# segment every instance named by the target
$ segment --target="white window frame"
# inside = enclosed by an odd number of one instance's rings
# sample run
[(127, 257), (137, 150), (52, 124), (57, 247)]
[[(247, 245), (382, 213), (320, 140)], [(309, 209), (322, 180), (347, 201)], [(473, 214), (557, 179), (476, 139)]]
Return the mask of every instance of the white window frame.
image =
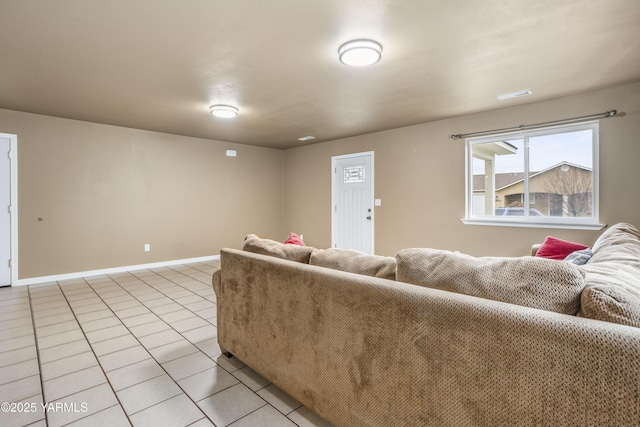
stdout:
[[(466, 173), (465, 186), (465, 217), (461, 220), (464, 224), (476, 225), (526, 227), (600, 230), (606, 226), (599, 222), (599, 121), (589, 121), (575, 124), (556, 126), (551, 126), (529, 130), (504, 133), (498, 133), (487, 136), (473, 137), (465, 139), (465, 169)], [(525, 194), (529, 193), (528, 182), (529, 178), (528, 161), (528, 138), (560, 133), (572, 132), (588, 129), (592, 130), (592, 156), (593, 160), (592, 171), (592, 194), (593, 198), (592, 217), (588, 218), (564, 217), (541, 217), (537, 216), (509, 217), (474, 215), (472, 211), (473, 187), (473, 152), (472, 147), (476, 144), (504, 140), (522, 139), (525, 141), (524, 148), (524, 158)], [(525, 200), (525, 212), (528, 212), (530, 201)]]

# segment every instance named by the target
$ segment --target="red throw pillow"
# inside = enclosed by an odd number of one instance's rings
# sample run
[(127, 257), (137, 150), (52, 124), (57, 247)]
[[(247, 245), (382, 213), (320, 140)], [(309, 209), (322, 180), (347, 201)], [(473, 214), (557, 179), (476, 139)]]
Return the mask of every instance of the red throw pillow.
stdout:
[(549, 259), (559, 260), (563, 260), (570, 254), (579, 250), (587, 249), (589, 247), (584, 245), (559, 239), (551, 236), (545, 238), (543, 243), (536, 253), (536, 256)]
[(304, 242), (301, 237), (297, 234), (293, 232), (290, 232), (288, 239), (283, 243), (288, 244), (293, 244), (301, 246), (306, 246)]

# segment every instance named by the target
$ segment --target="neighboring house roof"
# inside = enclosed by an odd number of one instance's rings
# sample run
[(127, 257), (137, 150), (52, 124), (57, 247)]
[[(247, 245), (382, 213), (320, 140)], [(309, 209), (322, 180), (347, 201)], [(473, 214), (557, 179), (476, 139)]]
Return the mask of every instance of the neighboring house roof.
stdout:
[[(495, 174), (495, 186), (497, 189), (505, 187), (511, 185), (516, 182), (522, 181), (524, 178), (524, 172), (519, 172), (517, 173), (499, 173)], [(485, 177), (484, 173), (479, 175), (473, 175), (473, 191), (484, 191), (485, 187)]]
[[(518, 183), (524, 180), (524, 172), (518, 172), (516, 173), (501, 173), (495, 174), (495, 184), (496, 190), (500, 190)], [(591, 168), (586, 167), (568, 162), (561, 162), (543, 170), (534, 172), (529, 176), (532, 178), (538, 176), (549, 171), (565, 165), (576, 168), (582, 169), (587, 171), (591, 171)], [(473, 191), (484, 191), (485, 175), (483, 174), (473, 176)]]

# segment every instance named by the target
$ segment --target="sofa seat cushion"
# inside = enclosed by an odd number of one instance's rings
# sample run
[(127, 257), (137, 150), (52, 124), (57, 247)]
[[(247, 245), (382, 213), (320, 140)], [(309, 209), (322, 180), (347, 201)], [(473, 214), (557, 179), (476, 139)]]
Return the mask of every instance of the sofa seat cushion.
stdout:
[(315, 248), (308, 246), (302, 246), (282, 243), (269, 239), (263, 239), (254, 234), (250, 234), (245, 237), (243, 246), (243, 250), (246, 251), (275, 257), (297, 262), (308, 264), (312, 252)]
[(575, 315), (579, 308), (581, 293), (585, 286), (585, 274), (581, 267), (569, 263), (529, 256), (516, 258), (498, 257), (474, 257), (442, 250), (413, 248), (402, 250), (397, 253), (397, 281), (494, 300), (561, 313)]
[(317, 249), (312, 252), (309, 263), (315, 265), (332, 269), (392, 280), (396, 279), (396, 262), (395, 258), (374, 255), (370, 255), (355, 251), (331, 248), (332, 249), (321, 250)]
[(586, 272), (586, 287), (582, 295), (579, 316), (622, 324), (631, 326), (640, 327), (640, 234), (637, 228), (629, 224), (621, 223), (608, 228), (598, 239), (592, 249), (593, 255), (589, 262), (583, 267)]

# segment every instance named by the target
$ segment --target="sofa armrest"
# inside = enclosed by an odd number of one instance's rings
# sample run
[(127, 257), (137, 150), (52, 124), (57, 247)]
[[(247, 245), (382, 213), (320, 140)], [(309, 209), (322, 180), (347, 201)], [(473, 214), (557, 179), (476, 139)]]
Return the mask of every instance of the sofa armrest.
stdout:
[(541, 245), (542, 244), (533, 244), (531, 248), (530, 256), (536, 256), (538, 250), (540, 249)]
[(223, 250), (218, 321), (218, 342), (259, 373), (335, 425), (583, 425), (629, 425), (639, 422), (640, 406), (640, 329), (632, 328), (381, 279), (332, 270), (234, 250)]
[(221, 279), (221, 268), (219, 267), (213, 272), (212, 277), (212, 284), (214, 292), (215, 293), (217, 298), (218, 298), (218, 294), (220, 293)]

